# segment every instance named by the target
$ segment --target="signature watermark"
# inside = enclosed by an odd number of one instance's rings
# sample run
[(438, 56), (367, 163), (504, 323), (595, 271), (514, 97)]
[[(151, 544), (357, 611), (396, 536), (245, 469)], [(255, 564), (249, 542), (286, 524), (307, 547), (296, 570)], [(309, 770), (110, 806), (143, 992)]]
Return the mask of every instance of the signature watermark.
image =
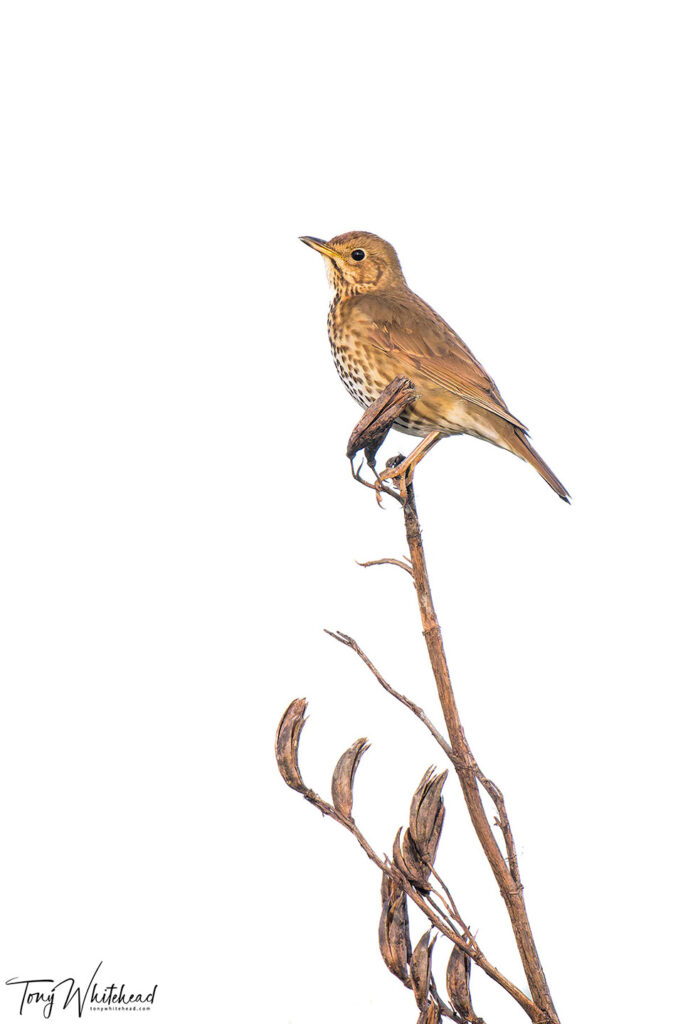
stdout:
[(102, 960), (96, 968), (87, 985), (77, 984), (75, 978), (69, 977), (56, 981), (52, 978), (11, 978), (6, 981), (7, 986), (16, 986), (19, 997), (18, 1014), (23, 1015), (38, 1011), (46, 1019), (52, 1018), (53, 1010), (74, 1012), (81, 1018), (86, 1009), (90, 1011), (149, 1011), (153, 1006), (158, 986), (156, 983), (149, 992), (128, 991), (125, 984), (111, 983), (104, 985), (98, 976), (102, 967)]

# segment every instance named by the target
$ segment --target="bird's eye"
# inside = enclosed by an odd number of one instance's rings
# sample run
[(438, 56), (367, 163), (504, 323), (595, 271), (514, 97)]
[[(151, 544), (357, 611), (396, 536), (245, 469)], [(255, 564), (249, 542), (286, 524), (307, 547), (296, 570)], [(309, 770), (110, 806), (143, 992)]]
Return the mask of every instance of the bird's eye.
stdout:
[(352, 260), (359, 262), (365, 258), (366, 254), (364, 250), (360, 249), (355, 249), (351, 254)]

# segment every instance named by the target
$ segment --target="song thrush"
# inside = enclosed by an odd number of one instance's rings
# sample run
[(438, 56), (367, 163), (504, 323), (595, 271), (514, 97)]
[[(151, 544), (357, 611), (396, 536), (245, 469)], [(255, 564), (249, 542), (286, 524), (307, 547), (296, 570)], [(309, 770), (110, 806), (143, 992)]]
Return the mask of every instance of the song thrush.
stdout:
[(350, 394), (366, 409), (398, 374), (410, 378), (420, 397), (404, 410), (393, 425), (402, 432), (424, 438), (398, 469), (385, 470), (379, 477), (385, 480), (412, 473), (415, 465), (437, 441), (447, 435), (469, 434), (506, 449), (529, 463), (565, 502), (569, 500), (568, 492), (527, 440), (527, 429), (509, 410), (491, 378), (453, 329), (425, 302), (407, 287), (395, 249), (387, 242), (370, 232), (348, 232), (326, 241), (303, 235), (300, 240), (323, 255), (334, 294), (328, 314), (328, 334), (337, 371)]

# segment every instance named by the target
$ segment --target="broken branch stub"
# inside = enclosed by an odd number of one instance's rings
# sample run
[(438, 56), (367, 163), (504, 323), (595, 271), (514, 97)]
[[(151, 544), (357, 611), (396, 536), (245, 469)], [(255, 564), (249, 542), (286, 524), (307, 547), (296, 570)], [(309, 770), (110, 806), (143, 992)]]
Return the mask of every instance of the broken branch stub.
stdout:
[(352, 460), (360, 450), (364, 450), (370, 467), (374, 467), (376, 454), (386, 437), (394, 422), (406, 406), (414, 402), (418, 396), (411, 381), (403, 376), (397, 376), (375, 401), (368, 407), (351, 434), (347, 446), (347, 457)]
[(331, 787), (333, 803), (336, 810), (345, 817), (350, 819), (352, 816), (353, 790), (354, 777), (361, 758), (370, 745), (366, 738), (360, 738), (342, 754), (334, 770)]

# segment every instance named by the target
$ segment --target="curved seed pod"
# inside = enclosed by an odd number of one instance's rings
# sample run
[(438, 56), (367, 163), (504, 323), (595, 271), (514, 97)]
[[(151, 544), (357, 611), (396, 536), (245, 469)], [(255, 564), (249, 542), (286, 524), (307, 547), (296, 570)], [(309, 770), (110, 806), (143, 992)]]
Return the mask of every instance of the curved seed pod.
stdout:
[(409, 827), (405, 832), (403, 839), (401, 850), (404, 862), (411, 878), (415, 881), (415, 886), (425, 892), (429, 892), (431, 888), (429, 884), (430, 867), (423, 859)]
[(334, 770), (332, 781), (332, 797), (334, 805), (337, 811), (349, 820), (352, 816), (353, 784), (356, 771), (361, 758), (370, 746), (366, 738), (361, 738), (343, 753)]
[(284, 780), (289, 787), (299, 792), (305, 792), (307, 788), (303, 782), (298, 763), (298, 749), (300, 734), (305, 721), (305, 714), (307, 707), (307, 700), (303, 698), (297, 698), (291, 702), (282, 717), (278, 726), (276, 737), (275, 752), (279, 770)]
[(392, 851), (394, 863), (401, 873), (409, 878), (410, 876), (402, 855), (401, 848), (401, 839), (403, 828), (401, 827), (398, 831), (395, 838)]
[(455, 946), (448, 961), (446, 977), (446, 986), (449, 999), (455, 1011), (467, 1021), (476, 1020), (471, 1001), (470, 990), (471, 959), (460, 947)]
[[(433, 867), (441, 834), (445, 813), (445, 808), (441, 793), (447, 775), (446, 771), (435, 779), (428, 798), (430, 804), (429, 813), (431, 813), (431, 804), (436, 803), (436, 812), (432, 823), (427, 826), (431, 831), (426, 842), (426, 847), (423, 854), (429, 866)], [(438, 801), (435, 799), (438, 792)], [(421, 828), (426, 828), (422, 823)]]
[(387, 900), (383, 905), (380, 919), (378, 936), (381, 955), (386, 965), (390, 972), (402, 980), (400, 970), (395, 955), (395, 951), (389, 940), (389, 914), (391, 905), (391, 901)]
[(447, 775), (447, 771), (435, 776), (435, 769), (430, 767), (423, 777), (411, 801), (410, 816), (410, 829), (421, 858), (431, 867), (434, 862), (443, 824), (445, 809), (441, 794)]
[[(416, 865), (409, 856), (407, 861), (402, 850), (401, 837), (403, 830), (401, 827), (398, 831), (393, 844), (393, 859), (396, 866), (407, 879), (415, 886), (422, 888), (424, 884), (423, 880), (424, 874), (423, 868), (421, 864)], [(403, 845), (405, 849), (405, 839)]]
[(402, 891), (399, 896), (394, 899), (388, 899), (383, 905), (379, 928), (379, 944), (382, 957), (388, 969), (409, 988), (410, 982), (408, 966), (412, 955), (408, 923), (407, 903), (405, 895)]
[(431, 981), (431, 961), (432, 949), (437, 937), (436, 935), (430, 942), (430, 929), (419, 940), (412, 955), (410, 963), (410, 977), (416, 1001), (420, 1010), (427, 1010), (428, 1006)]

